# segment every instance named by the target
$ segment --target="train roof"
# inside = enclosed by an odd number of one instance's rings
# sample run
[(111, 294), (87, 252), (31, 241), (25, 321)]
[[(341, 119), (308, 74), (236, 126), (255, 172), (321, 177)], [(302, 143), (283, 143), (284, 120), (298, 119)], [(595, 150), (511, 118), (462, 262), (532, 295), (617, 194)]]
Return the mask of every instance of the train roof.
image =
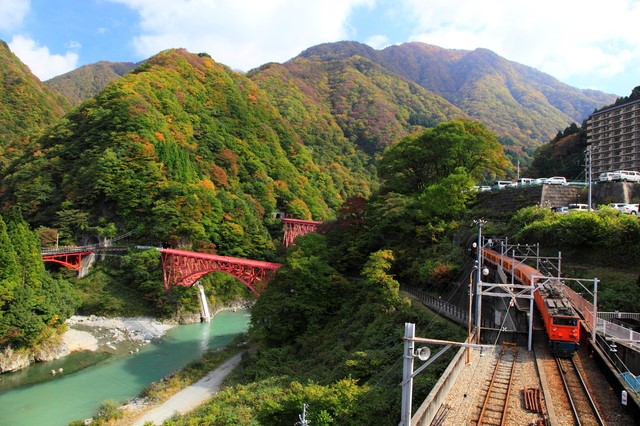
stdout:
[(562, 290), (563, 284), (559, 283), (553, 283), (549, 282), (541, 286), (539, 290), (549, 313), (552, 316), (558, 316), (579, 317), (568, 299), (564, 297)]

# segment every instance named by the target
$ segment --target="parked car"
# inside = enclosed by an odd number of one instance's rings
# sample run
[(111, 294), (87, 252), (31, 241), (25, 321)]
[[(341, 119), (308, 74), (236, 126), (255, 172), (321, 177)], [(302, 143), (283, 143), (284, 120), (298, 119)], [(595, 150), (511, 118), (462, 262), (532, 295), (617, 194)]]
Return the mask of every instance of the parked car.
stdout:
[(509, 187), (514, 185), (514, 182), (510, 181), (496, 181), (492, 188), (498, 190), (507, 187)]
[(564, 177), (555, 176), (547, 179), (546, 182), (547, 184), (556, 185), (566, 185), (567, 183), (566, 178)]
[(626, 204), (627, 203), (611, 203), (607, 205), (612, 208), (617, 210), (621, 210)]
[(471, 190), (478, 192), (490, 191), (491, 189), (491, 187), (489, 186), (480, 186), (476, 185), (471, 188)]
[(614, 172), (604, 172), (599, 175), (598, 181), (601, 182), (608, 182), (613, 180), (613, 178)]
[(589, 211), (588, 205), (587, 204), (583, 204), (573, 203), (568, 205), (568, 211)]
[(631, 182), (640, 182), (640, 172), (634, 171), (627, 171), (619, 170), (621, 171), (616, 171), (612, 173), (612, 181)]
[(566, 214), (570, 211), (569, 210), (567, 206), (562, 206), (564, 207), (557, 207), (555, 208), (555, 212), (561, 214)]
[(639, 204), (625, 204), (624, 206), (619, 209), (622, 213), (634, 215), (638, 215), (639, 209)]
[(531, 183), (534, 185), (539, 185), (546, 184), (547, 182), (547, 178), (536, 178), (538, 179), (533, 179), (535, 180)]
[(527, 186), (532, 185), (535, 180), (536, 179), (530, 178), (519, 178), (517, 181), (517, 186)]

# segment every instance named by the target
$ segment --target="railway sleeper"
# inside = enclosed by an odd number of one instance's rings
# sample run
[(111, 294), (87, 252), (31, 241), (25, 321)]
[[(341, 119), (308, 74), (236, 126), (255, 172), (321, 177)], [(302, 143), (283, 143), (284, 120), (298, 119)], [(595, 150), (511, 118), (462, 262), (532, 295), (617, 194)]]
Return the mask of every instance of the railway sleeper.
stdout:
[(524, 399), (525, 403), (525, 409), (537, 413), (542, 413), (542, 409), (541, 390), (538, 388), (530, 388), (524, 387), (523, 392)]

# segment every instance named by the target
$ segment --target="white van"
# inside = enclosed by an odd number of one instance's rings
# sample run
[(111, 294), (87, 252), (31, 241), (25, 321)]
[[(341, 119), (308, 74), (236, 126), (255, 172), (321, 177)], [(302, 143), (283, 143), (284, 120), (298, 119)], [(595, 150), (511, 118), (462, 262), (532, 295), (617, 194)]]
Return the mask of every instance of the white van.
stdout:
[(568, 205), (568, 211), (588, 211), (589, 209), (587, 204), (583, 204), (573, 203)]
[(612, 173), (612, 181), (633, 182), (640, 182), (640, 172), (634, 171), (624, 171), (616, 171)]
[(532, 185), (535, 179), (531, 178), (519, 178), (517, 181), (517, 185), (520, 186), (527, 186)]
[(613, 180), (613, 178), (614, 172), (605, 172), (600, 174), (598, 180), (601, 182), (608, 182)]
[(514, 182), (510, 181), (496, 181), (493, 186), (492, 189), (499, 189), (497, 190), (504, 188), (514, 186)]

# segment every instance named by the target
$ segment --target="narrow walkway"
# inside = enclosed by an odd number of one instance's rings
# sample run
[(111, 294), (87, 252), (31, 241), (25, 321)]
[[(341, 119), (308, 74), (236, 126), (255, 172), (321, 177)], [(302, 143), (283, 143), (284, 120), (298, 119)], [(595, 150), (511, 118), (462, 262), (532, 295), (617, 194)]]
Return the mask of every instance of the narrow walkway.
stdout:
[(147, 422), (151, 422), (156, 425), (159, 425), (176, 414), (184, 414), (194, 409), (209, 399), (220, 390), (221, 383), (226, 377), (239, 363), (243, 354), (243, 352), (234, 356), (209, 373), (203, 378), (194, 384), (180, 391), (159, 406), (152, 409), (132, 423), (132, 426), (142, 426)]

